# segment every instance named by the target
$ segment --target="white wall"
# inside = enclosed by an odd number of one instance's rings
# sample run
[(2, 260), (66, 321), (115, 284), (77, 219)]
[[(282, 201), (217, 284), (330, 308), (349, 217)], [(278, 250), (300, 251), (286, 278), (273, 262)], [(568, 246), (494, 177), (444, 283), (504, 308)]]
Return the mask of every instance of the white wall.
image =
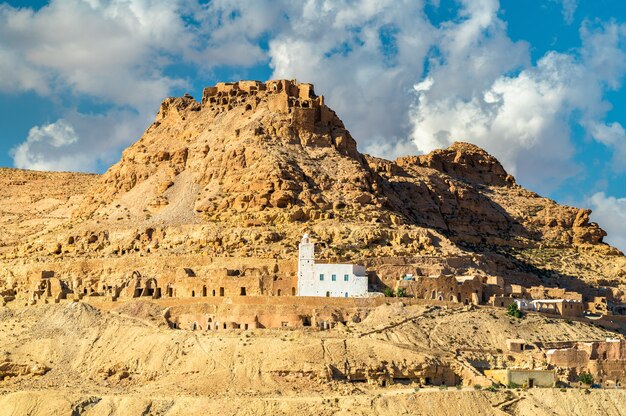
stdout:
[[(299, 246), (298, 278), (298, 296), (306, 296), (302, 293), (307, 293), (311, 290), (306, 288), (310, 287), (310, 282), (314, 281), (315, 268), (314, 251), (314, 244), (309, 242), (307, 234), (305, 236)], [(312, 296), (314, 295), (307, 295)]]
[[(351, 297), (368, 295), (368, 278), (364, 267), (359, 265), (345, 264), (315, 264), (314, 255), (314, 245), (309, 242), (307, 234), (299, 246), (298, 281), (298, 296), (343, 297)], [(333, 275), (335, 275), (335, 281), (331, 280)], [(324, 276), (322, 281), (320, 275)]]
[[(355, 270), (355, 265), (345, 264), (314, 264), (314, 275), (310, 278), (302, 282), (302, 285), (299, 284), (300, 291), (299, 296), (315, 296), (346, 297), (363, 296), (368, 293), (368, 279), (362, 266), (357, 266), (360, 270)], [(334, 274), (337, 280), (331, 279)], [(320, 275), (325, 275), (322, 281)], [(347, 274), (347, 281), (344, 279)], [(354, 273), (358, 271), (360, 275)]]

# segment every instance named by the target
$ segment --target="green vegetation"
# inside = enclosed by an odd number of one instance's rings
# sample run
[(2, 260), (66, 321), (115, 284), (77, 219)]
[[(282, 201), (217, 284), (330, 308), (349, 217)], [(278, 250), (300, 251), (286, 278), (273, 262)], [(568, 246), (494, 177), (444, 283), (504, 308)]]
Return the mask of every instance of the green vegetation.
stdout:
[(507, 311), (507, 315), (515, 317), (519, 319), (522, 318), (522, 311), (518, 309), (517, 303), (513, 302), (508, 306)]
[(398, 288), (395, 292), (390, 288), (388, 287), (383, 290), (383, 294), (387, 297), (405, 297), (407, 296), (405, 288)]
[(585, 373), (581, 373), (578, 377), (579, 382), (580, 382), (587, 385), (591, 385), (594, 383), (594, 379), (592, 375), (588, 372), (583, 372)]
[(509, 382), (507, 385), (507, 388), (512, 389), (516, 389), (520, 387), (518, 384), (513, 382)]

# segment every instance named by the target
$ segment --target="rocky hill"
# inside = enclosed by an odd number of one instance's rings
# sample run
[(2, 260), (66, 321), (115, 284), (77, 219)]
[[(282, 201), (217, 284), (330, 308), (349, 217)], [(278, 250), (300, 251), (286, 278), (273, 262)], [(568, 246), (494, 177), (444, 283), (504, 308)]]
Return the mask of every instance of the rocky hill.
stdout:
[[(0, 263), (13, 276), (12, 281), (28, 283), (30, 274), (47, 262), (63, 265), (65, 273), (92, 273), (94, 280), (105, 279), (112, 260), (143, 257), (145, 272), (155, 274), (162, 266), (159, 256), (193, 256), (257, 258), (293, 261), (297, 244), (304, 230), (313, 232), (323, 259), (358, 260), (375, 268), (382, 258), (408, 258), (408, 263), (419, 264), (425, 257), (439, 259), (436, 270), (456, 273), (477, 272), (503, 276), (513, 283), (583, 288), (609, 285), (618, 298), (622, 296), (625, 257), (617, 250), (602, 242), (605, 232), (589, 219), (589, 210), (562, 206), (519, 186), (495, 158), (476, 146), (462, 142), (424, 156), (407, 156), (391, 162), (358, 153), (355, 141), (336, 114), (314, 92), (313, 85), (283, 81), (223, 83), (205, 89), (201, 102), (189, 96), (165, 99), (154, 122), (139, 140), (124, 152), (121, 160), (98, 179), (93, 176), (2, 171), (7, 197), (0, 199), (7, 231), (1, 238)], [(42, 192), (41, 180), (63, 183)], [(32, 207), (17, 214), (15, 207), (22, 205)]]
[(98, 176), (74, 173), (38, 172), (13, 169), (0, 168), (0, 234), (0, 247), (12, 246), (24, 238), (47, 232), (68, 221), (85, 193), (93, 187), (98, 180)]
[[(608, 315), (595, 320), (569, 315), (572, 319), (529, 312), (522, 320), (507, 315), (505, 307), (486, 306), (477, 289), (497, 285), (497, 293), (510, 295), (515, 285), (534, 287), (540, 297), (551, 290), (561, 296), (566, 288), (578, 305), (596, 309), (596, 296), (601, 295), (600, 309), (626, 301), (626, 257), (620, 251), (602, 242), (606, 232), (589, 220), (589, 210), (563, 206), (519, 186), (492, 155), (469, 143), (457, 143), (429, 154), (399, 158), (393, 162), (358, 153), (356, 142), (338, 117), (310, 85), (291, 81), (221, 83), (206, 89), (200, 102), (189, 96), (165, 99), (154, 122), (104, 175), (0, 170), (0, 414), (623, 414), (623, 390), (511, 389), (488, 391), (476, 388), (492, 383), (481, 371), (494, 368), (547, 367), (546, 354), (554, 345), (571, 347), (573, 342), (622, 338), (626, 331), (624, 316)], [(297, 245), (304, 232), (311, 233), (320, 260), (350, 261), (365, 264), (373, 290), (394, 288), (406, 273), (418, 277), (414, 282), (444, 284), (446, 290), (471, 292), (466, 306), (460, 297), (295, 298)], [(607, 381), (616, 382), (624, 361), (606, 363), (613, 371), (610, 381), (602, 366), (592, 370)], [(530, 348), (513, 352), (507, 340), (522, 338)], [(574, 381), (577, 374), (565, 367), (557, 370), (560, 379)]]

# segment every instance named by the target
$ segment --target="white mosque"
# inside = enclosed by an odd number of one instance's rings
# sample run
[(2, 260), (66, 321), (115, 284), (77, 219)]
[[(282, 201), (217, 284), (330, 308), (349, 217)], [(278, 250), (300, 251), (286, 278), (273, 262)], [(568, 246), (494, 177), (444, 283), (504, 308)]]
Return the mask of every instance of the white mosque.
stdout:
[(309, 235), (305, 233), (299, 246), (298, 281), (298, 296), (305, 296), (334, 297), (363, 297), (368, 295), (368, 278), (364, 266), (349, 264), (315, 264), (314, 243), (310, 242)]

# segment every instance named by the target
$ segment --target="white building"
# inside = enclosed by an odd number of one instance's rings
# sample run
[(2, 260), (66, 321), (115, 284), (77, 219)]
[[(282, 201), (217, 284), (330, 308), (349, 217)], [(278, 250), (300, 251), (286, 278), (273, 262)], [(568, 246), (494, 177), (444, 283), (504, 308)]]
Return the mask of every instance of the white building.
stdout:
[(315, 264), (314, 243), (310, 242), (308, 234), (305, 233), (299, 246), (298, 279), (298, 296), (305, 296), (336, 297), (358, 297), (367, 296), (368, 292), (368, 276), (367, 278), (365, 267), (351, 264)]
[(536, 307), (534, 303), (530, 300), (524, 299), (515, 299), (514, 301), (517, 305), (518, 309), (524, 311), (536, 311)]

